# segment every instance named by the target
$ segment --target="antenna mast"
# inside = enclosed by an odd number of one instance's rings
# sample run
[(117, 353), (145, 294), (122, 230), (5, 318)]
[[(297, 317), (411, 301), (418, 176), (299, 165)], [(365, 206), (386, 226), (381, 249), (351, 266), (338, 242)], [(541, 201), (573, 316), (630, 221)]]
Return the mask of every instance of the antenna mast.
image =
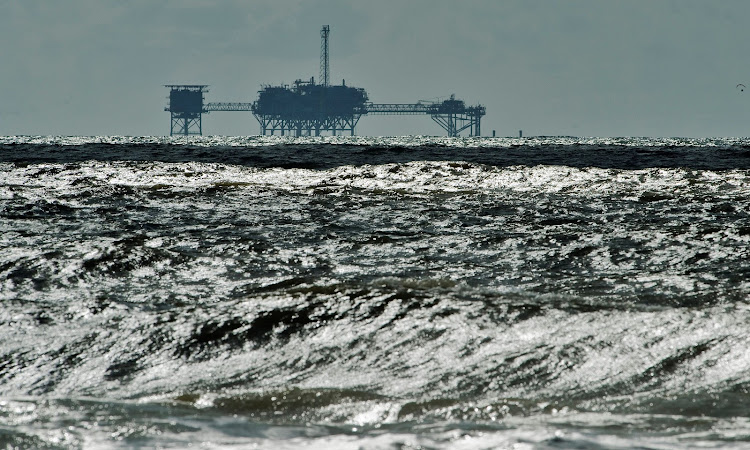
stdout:
[(330, 82), (329, 63), (329, 39), (330, 27), (326, 24), (321, 30), (321, 44), (320, 67), (320, 77), (321, 83), (325, 86), (329, 86)]

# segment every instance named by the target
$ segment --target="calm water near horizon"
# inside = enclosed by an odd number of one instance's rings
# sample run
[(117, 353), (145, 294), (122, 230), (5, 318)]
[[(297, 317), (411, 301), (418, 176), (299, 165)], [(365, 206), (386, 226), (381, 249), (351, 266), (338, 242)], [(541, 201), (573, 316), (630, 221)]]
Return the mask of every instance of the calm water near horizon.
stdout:
[(750, 139), (617, 138), (257, 137), (74, 137), (0, 136), (0, 448), (316, 448), (325, 449), (634, 448), (750, 448)]

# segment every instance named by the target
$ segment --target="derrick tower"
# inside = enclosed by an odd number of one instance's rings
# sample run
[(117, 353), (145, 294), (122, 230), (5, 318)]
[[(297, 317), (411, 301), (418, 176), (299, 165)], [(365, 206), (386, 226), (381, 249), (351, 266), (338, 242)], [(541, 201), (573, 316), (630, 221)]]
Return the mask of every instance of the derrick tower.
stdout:
[(329, 41), (330, 27), (326, 24), (321, 30), (321, 44), (320, 67), (320, 79), (322, 84), (326, 87), (330, 85), (329, 58)]

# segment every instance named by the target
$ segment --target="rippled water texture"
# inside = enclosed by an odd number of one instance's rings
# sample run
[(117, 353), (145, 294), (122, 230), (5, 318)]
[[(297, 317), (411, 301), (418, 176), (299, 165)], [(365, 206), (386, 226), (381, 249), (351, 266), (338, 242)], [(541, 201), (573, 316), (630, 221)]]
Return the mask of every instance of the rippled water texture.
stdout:
[(0, 446), (31, 448), (136, 448), (140, 447), (279, 448), (665, 448), (750, 446), (750, 302), (750, 140), (526, 138), (250, 138), (4, 137), (0, 139)]

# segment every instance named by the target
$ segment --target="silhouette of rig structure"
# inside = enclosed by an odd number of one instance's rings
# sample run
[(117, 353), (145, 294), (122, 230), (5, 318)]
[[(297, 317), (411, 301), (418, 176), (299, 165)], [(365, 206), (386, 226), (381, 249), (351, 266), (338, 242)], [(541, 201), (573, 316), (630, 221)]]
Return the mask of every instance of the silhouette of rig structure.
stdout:
[(446, 131), (450, 137), (456, 137), (468, 128), (470, 136), (481, 136), (481, 118), (487, 113), (484, 105), (468, 106), (453, 95), (441, 102), (391, 103), (378, 104), (370, 102), (365, 89), (347, 86), (344, 80), (341, 85), (330, 85), (329, 44), (330, 27), (325, 25), (321, 31), (320, 83), (316, 83), (314, 77), (308, 81), (296, 80), (293, 85), (263, 86), (256, 102), (224, 102), (204, 103), (204, 93), (208, 92), (207, 85), (165, 85), (170, 89), (169, 104), (165, 109), (171, 113), (170, 135), (202, 135), (202, 114), (218, 111), (250, 111), (259, 122), (262, 135), (320, 136), (321, 132), (331, 132), (333, 136), (349, 132), (353, 137), (356, 126), (363, 115), (428, 115)]
[(170, 135), (178, 134), (179, 135), (202, 134), (202, 114), (208, 112), (204, 106), (204, 93), (208, 92), (207, 85), (165, 85), (170, 88), (169, 105), (165, 110), (171, 113)]

